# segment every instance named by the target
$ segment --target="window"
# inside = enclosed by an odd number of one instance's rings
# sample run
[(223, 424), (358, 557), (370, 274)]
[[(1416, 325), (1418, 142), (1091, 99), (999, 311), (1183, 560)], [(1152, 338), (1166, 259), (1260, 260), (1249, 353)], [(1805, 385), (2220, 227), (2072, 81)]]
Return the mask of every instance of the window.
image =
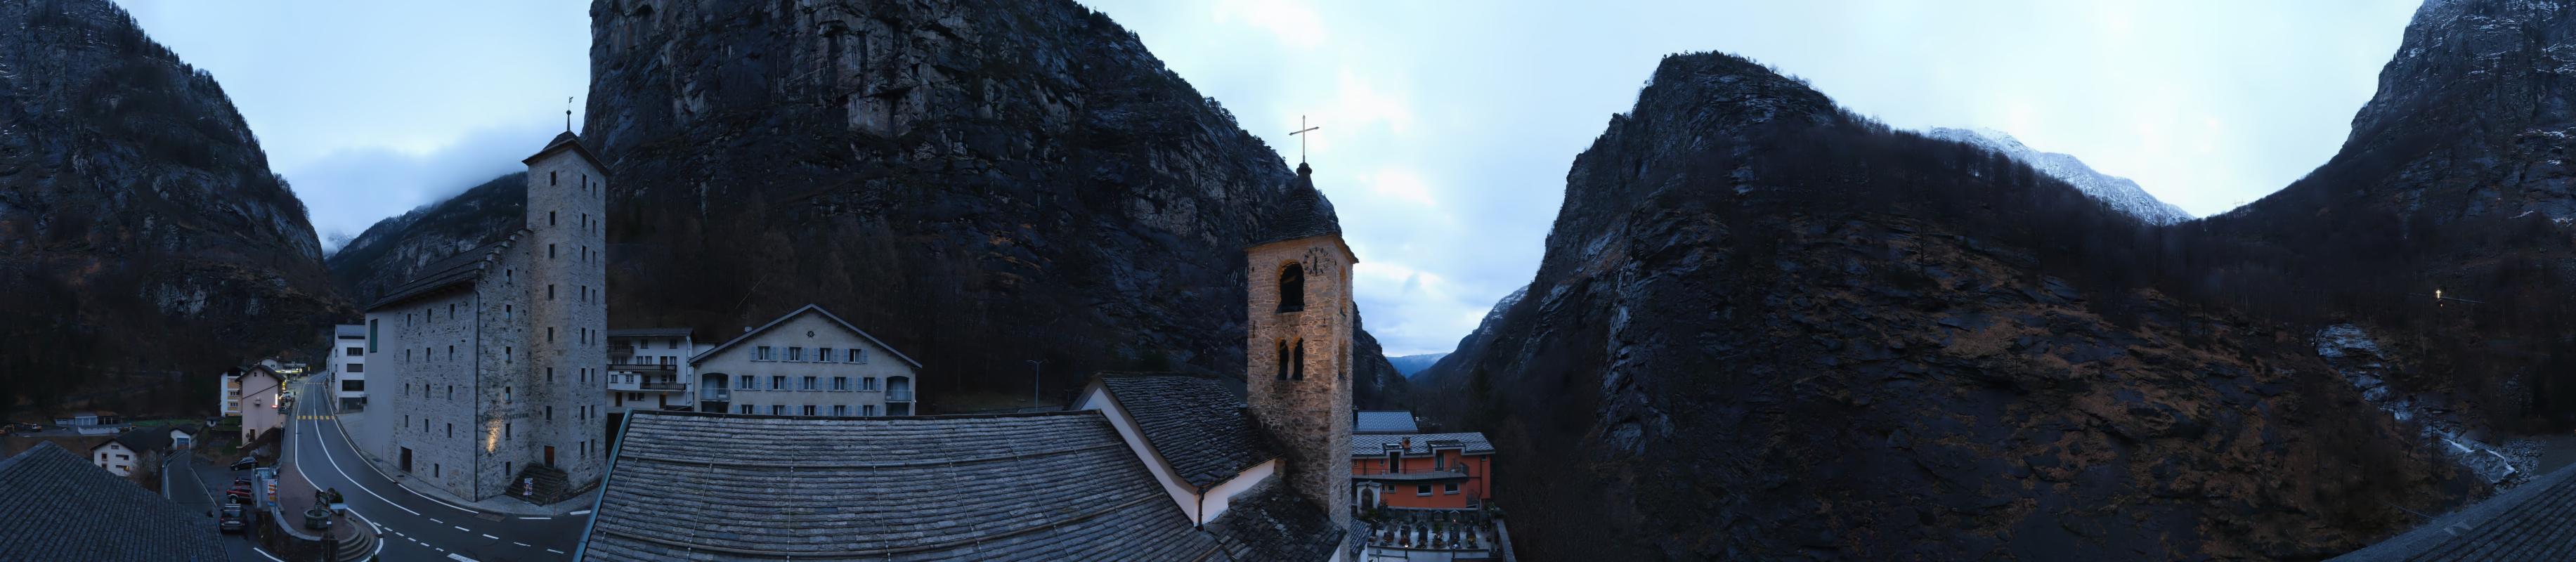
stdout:
[(447, 399), (451, 401), (453, 400), (455, 387), (451, 384), (452, 385), (448, 385), (447, 391)]
[(780, 376), (772, 375), (771, 380), (770, 389), (775, 390), (784, 390), (788, 388), (786, 376)]
[(1282, 313), (1303, 311), (1303, 264), (1291, 263), (1282, 268), (1278, 283), (1279, 301), (1277, 312)]
[(816, 355), (816, 360), (820, 362), (832, 362), (835, 358), (832, 348), (820, 348)]
[(453, 438), (453, 423), (449, 423), (444, 426), (446, 437)]
[(804, 361), (803, 352), (804, 348), (791, 346), (787, 348), (787, 361)]
[(847, 352), (847, 362), (854, 363), (865, 363), (865, 358), (863, 350), (859, 349), (849, 349)]
[(549, 174), (549, 184), (550, 186), (558, 184), (558, 172), (550, 171)]
[(554, 259), (559, 257), (556, 245), (554, 244), (548, 244), (549, 255), (549, 259)]
[(554, 341), (554, 327), (548, 326), (550, 327), (546, 327), (547, 341), (551, 343)]
[(804, 376), (801, 381), (801, 390), (818, 390), (817, 377), (813, 376)]
[(550, 283), (547, 288), (547, 300), (553, 300), (556, 298), (556, 286)]
[(511, 403), (513, 399), (513, 387), (505, 386), (504, 403)]
[(1457, 483), (1445, 483), (1443, 486), (1443, 495), (1453, 495), (1459, 493), (1459, 487)]
[(505, 440), (513, 438), (513, 424), (510, 422), (505, 422), (504, 429), (504, 436)]
[(377, 348), (378, 334), (380, 326), (380, 319), (370, 319), (368, 322), (368, 342), (367, 349), (372, 352)]
[(433, 463), (433, 476), (437, 477), (441, 476), (441, 465), (437, 463)]
[(612, 406), (622, 407), (626, 393), (612, 393), (613, 402)]
[(771, 405), (769, 412), (772, 415), (785, 415), (785, 405)]
[(361, 363), (349, 363), (345, 372), (353, 374), (364, 374), (364, 365)]
[(1277, 342), (1276, 361), (1276, 369), (1275, 380), (1288, 380), (1289, 366), (1289, 356), (1287, 347), (1287, 343), (1284, 339)]
[(833, 378), (831, 390), (840, 391), (844, 391), (849, 390), (849, 378), (845, 376), (837, 376)]
[(1431, 490), (1432, 489), (1431, 485), (1425, 484), (1417, 485), (1417, 496), (1428, 496), (1432, 495)]
[(364, 391), (364, 380), (342, 380), (341, 390), (345, 392), (360, 392)]
[(762, 361), (772, 360), (771, 348), (768, 346), (757, 346), (754, 359)]
[(878, 390), (877, 377), (862, 377), (862, 390)]
[(554, 368), (550, 367), (544, 368), (546, 380), (551, 383), (555, 379), (554, 374)]
[(748, 390), (756, 389), (755, 378), (753, 375), (741, 375), (738, 388)]
[(505, 305), (504, 316), (504, 320), (511, 320), (515, 318), (513, 306), (509, 305)]
[(872, 417), (877, 415), (875, 405), (862, 405), (862, 415)]
[(1433, 457), (1435, 470), (1447, 470), (1446, 456), (1439, 455), (1437, 451), (1434, 451)]
[(1290, 371), (1290, 380), (1303, 380), (1305, 347), (1303, 340), (1299, 340), (1295, 346), (1292, 359), (1293, 361)]
[(747, 404), (739, 405), (739, 414), (753, 414), (755, 406)]
[[(404, 419), (404, 424), (407, 428), (409, 425), (409, 420), (410, 416), (405, 414)], [(407, 394), (407, 389), (406, 392)]]
[(349, 347), (345, 349), (345, 355), (352, 357), (359, 357), (364, 355), (364, 349), (359, 347)]
[(448, 353), (448, 359), (452, 361), (455, 360), (455, 346), (449, 345), (447, 349)]
[(550, 405), (544, 407), (544, 418), (550, 422), (554, 419), (552, 407)]
[(817, 406), (813, 405), (806, 405), (802, 407), (802, 415), (807, 416), (813, 416), (817, 415)]
[(504, 358), (506, 363), (514, 362), (515, 356), (513, 346), (505, 346), (505, 354)]

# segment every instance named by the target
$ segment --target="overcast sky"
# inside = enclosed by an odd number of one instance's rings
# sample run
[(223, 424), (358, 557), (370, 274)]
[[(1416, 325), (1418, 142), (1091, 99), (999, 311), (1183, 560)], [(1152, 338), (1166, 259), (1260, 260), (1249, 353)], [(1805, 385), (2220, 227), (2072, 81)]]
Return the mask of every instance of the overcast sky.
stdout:
[[(1448, 351), (1497, 299), (1530, 280), (1561, 197), (1567, 165), (1633, 97), (1663, 54), (1711, 50), (1739, 53), (1805, 78), (1843, 105), (1903, 128), (1984, 127), (2006, 131), (2039, 150), (2070, 153), (2198, 216), (2216, 213), (2276, 190), (2324, 161), (2339, 147), (2418, 2), (2414, 0), (2154, 1), (1954, 1), (1678, 2), (1085, 0), (1132, 30), (1174, 70), (1295, 161), (1300, 115), (1320, 126), (1309, 156), (1361, 260), (1358, 293), (1369, 327), (1392, 355)], [(325, 241), (520, 167), (517, 160), (563, 127), (563, 98), (585, 93), (587, 80), (587, 2), (460, 0), (426, 3), (253, 0), (121, 0), (153, 36), (220, 80), (269, 151), (272, 167), (292, 181)]]

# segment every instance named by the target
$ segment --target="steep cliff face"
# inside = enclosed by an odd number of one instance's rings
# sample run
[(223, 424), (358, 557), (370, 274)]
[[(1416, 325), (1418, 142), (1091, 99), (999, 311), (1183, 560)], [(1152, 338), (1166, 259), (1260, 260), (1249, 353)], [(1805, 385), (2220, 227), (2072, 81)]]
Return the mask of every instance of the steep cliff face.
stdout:
[(1432, 416), (1489, 432), (1499, 447), (1498, 490), (1507, 490), (1515, 539), (1533, 559), (2064, 559), (2315, 558), (2349, 549), (2411, 523), (2389, 504), (2432, 509), (2476, 485), (2377, 410), (2308, 348), (2310, 330), (2251, 320), (2121, 281), (2133, 233), (2155, 231), (2072, 187), (1986, 149), (1897, 131), (1842, 111), (1805, 84), (1730, 55), (1702, 54), (1666, 58), (1637, 103), (1575, 160), (1541, 268), (1525, 294), (1508, 300), (1452, 355), (1417, 378)]
[(144, 34), (127, 14), (104, 0), (32, 0), (0, 3), (0, 105), (0, 333), (2, 382), (23, 396), (48, 396), (82, 384), (83, 372), (130, 370), (213, 371), (243, 360), (319, 341), (319, 328), (344, 307), (330, 288), (304, 207), (268, 169), (261, 149), (212, 76), (190, 67)]
[(2300, 181), (2243, 208), (2202, 221), (2200, 230), (2244, 243), (2240, 250), (2201, 257), (2212, 292), (2264, 295), (2251, 304), (2322, 326), (2350, 320), (2376, 335), (2411, 345), (2430, 369), (2390, 377), (2397, 392), (2447, 401), (2467, 418), (2490, 428), (2558, 432), (2576, 425), (2576, 355), (2561, 342), (2576, 332), (2576, 301), (2566, 298), (2576, 282), (2576, 168), (2567, 163), (2576, 132), (2576, 10), (2561, 3), (2512, 0), (2435, 0), (2420, 7), (2395, 55), (2382, 70), (2377, 93), (2355, 116), (2351, 135), (2337, 155)]
[[(1242, 371), (1243, 245), (1266, 224), (1305, 219), (1275, 210), (1299, 188), (1282, 158), (1160, 64), (1128, 31), (1071, 1), (832, 1), (805, 3), (604, 0), (593, 2), (593, 81), (584, 136), (612, 167), (610, 304), (615, 326), (683, 325), (720, 339), (804, 303), (820, 303), (933, 366), (923, 397), (959, 409), (1002, 404), (1025, 390), (1029, 359), (1045, 359), (1048, 387), (1065, 391), (1098, 368)], [(1357, 347), (1362, 406), (1392, 405), (1402, 382), (1363, 331)], [(343, 273), (360, 292), (434, 249), (469, 244), (468, 236), (443, 234)], [(443, 207), (380, 229), (451, 222)]]
[(453, 197), (377, 222), (324, 260), (340, 291), (360, 307), (381, 297), (384, 290), (411, 279), (429, 262), (499, 240), (523, 225), (526, 196), (525, 172), (507, 174), (466, 190)]

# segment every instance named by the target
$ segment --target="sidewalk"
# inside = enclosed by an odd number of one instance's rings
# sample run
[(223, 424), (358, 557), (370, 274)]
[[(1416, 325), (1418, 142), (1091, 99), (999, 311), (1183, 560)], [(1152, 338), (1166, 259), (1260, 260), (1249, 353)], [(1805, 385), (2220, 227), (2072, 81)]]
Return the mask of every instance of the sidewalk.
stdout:
[(588, 511), (595, 505), (599, 490), (595, 488), (580, 495), (552, 505), (537, 505), (502, 495), (479, 501), (469, 501), (436, 486), (412, 484), (417, 479), (392, 468), (372, 452), (361, 447), (351, 435), (355, 434), (355, 427), (365, 427), (370, 412), (364, 410), (337, 414), (333, 420), (339, 424), (343, 440), (364, 459), (367, 466), (378, 474), (407, 490), (446, 504), (493, 514), (527, 517), (551, 517), (571, 515), (574, 511)]

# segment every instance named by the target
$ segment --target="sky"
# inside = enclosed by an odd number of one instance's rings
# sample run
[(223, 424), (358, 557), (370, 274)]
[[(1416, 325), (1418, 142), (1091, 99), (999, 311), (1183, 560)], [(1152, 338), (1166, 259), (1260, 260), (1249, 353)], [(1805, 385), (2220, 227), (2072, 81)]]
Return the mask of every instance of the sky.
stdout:
[[(1713, 50), (1740, 54), (1801, 77), (1846, 107), (1901, 128), (1978, 127), (2002, 130), (2038, 150), (2067, 153), (2199, 216), (2218, 213), (2276, 190), (2321, 164), (2339, 148), (2418, 3), (2412, 0), (2147, 1), (1971, 0), (1676, 1), (1080, 0), (1131, 29), (1172, 69), (1295, 162), (1300, 118), (1316, 127), (1306, 153), (1360, 260), (1355, 287), (1367, 326), (1391, 356), (1448, 351), (1500, 298), (1530, 281), (1563, 193), (1566, 168), (1618, 112), (1626, 111), (1662, 55)], [(588, 1), (465, 0), (419, 3), (300, 0), (120, 0), (154, 37), (218, 78), (309, 209), (324, 243), (509, 171), (563, 125), (564, 98), (587, 91)]]

